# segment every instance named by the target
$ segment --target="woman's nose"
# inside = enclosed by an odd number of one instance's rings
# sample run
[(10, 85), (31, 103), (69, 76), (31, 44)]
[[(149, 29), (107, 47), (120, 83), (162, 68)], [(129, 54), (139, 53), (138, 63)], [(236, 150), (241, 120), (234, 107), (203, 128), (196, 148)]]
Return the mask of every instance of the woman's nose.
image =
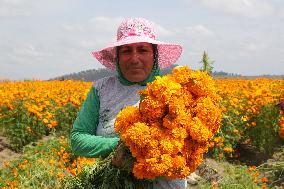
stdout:
[(139, 54), (138, 52), (132, 52), (131, 56), (131, 60), (139, 60), (140, 55)]

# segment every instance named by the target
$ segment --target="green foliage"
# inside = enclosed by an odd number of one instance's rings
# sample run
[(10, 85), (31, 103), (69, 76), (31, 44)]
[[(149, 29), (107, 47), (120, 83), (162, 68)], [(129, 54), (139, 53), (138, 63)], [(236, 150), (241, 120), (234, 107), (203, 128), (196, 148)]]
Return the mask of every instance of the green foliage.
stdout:
[(210, 75), (212, 72), (214, 67), (213, 66), (214, 61), (211, 61), (209, 57), (207, 52), (205, 51), (204, 51), (202, 56), (202, 60), (201, 62), (203, 65), (201, 69), (203, 71), (205, 71), (209, 73)]
[[(223, 141), (221, 141), (219, 146), (215, 144), (213, 148), (209, 149), (209, 153), (215, 158), (220, 159), (220, 153), (222, 158), (229, 158), (238, 157), (237, 151), (233, 151), (232, 153), (223, 151), (225, 147), (230, 147), (234, 150), (240, 144), (249, 142), (249, 144), (256, 148), (258, 152), (260, 152), (268, 157), (272, 155), (280, 140), (279, 131), (279, 119), (280, 115), (279, 108), (273, 104), (269, 104), (262, 106), (257, 114), (254, 114), (245, 110), (247, 109), (239, 109), (235, 107), (230, 105), (229, 98), (224, 98), (222, 101), (222, 106), (226, 108), (226, 111), (222, 114), (222, 118), (221, 127), (219, 131), (214, 138), (222, 138)], [(247, 104), (247, 99), (242, 99), (237, 102), (243, 104)], [(252, 125), (254, 122), (255, 126)]]
[[(221, 166), (225, 168), (223, 175), (223, 178), (217, 182), (213, 184), (214, 185), (219, 189), (245, 189), (243, 188), (250, 189), (258, 189), (262, 188), (258, 186), (254, 181), (253, 176), (248, 173), (248, 169), (246, 166), (234, 165), (225, 164), (225, 165)], [(202, 189), (209, 189), (213, 188), (212, 183), (204, 182), (199, 184), (199, 188)]]
[(92, 166), (85, 166), (80, 174), (75, 177), (71, 175), (66, 176), (62, 181), (61, 184), (62, 184), (62, 188), (67, 189), (89, 189), (94, 188), (94, 186), (90, 181), (90, 174), (92, 170)]
[(258, 170), (267, 178), (275, 183), (279, 182), (280, 184), (283, 181), (284, 177), (284, 161), (274, 161), (276, 162), (271, 162), (265, 163), (259, 166), (257, 169)]
[(10, 109), (6, 107), (1, 107), (1, 111), (3, 111), (5, 115), (5, 117), (1, 119), (1, 123), (0, 127), (3, 133), (7, 138), (9, 140), (9, 144), (12, 150), (19, 151), (23, 148), (22, 147), (30, 143), (31, 142), (36, 141), (48, 133), (49, 133), (49, 128), (45, 127), (43, 123), (35, 117), (34, 116), (30, 116), (25, 107), (24, 106), (23, 101), (22, 101), (18, 99), (13, 102), (14, 106), (18, 108), (14, 109)]
[(247, 136), (243, 139), (248, 138), (252, 139), (252, 144), (258, 148), (259, 150), (264, 152), (271, 156), (273, 153), (277, 143), (280, 139), (278, 132), (279, 130), (279, 124), (278, 120), (280, 115), (279, 108), (272, 104), (264, 106), (263, 106), (259, 114), (255, 116), (250, 119), (256, 122), (256, 126), (254, 127), (250, 127), (244, 131), (245, 136)]
[[(7, 186), (8, 183), (13, 181), (18, 184), (16, 188), (28, 188), (32, 189), (45, 188), (43, 187), (57, 189), (62, 188), (62, 181), (58, 175), (64, 171), (61, 166), (57, 165), (58, 166), (52, 165), (59, 162), (60, 158), (57, 153), (62, 149), (62, 144), (58, 138), (54, 137), (50, 137), (50, 139), (44, 142), (40, 142), (35, 146), (25, 146), (23, 150), (23, 154), (20, 159), (15, 160), (8, 163), (0, 170), (0, 188), (8, 187)], [(66, 151), (70, 150), (67, 145), (65, 149)], [(65, 171), (66, 176), (70, 174)], [(65, 138), (65, 142), (68, 143), (66, 139)]]
[[(227, 106), (229, 99), (224, 98), (221, 103), (222, 107), (226, 107), (226, 111), (222, 113), (222, 117), (221, 126), (219, 131), (215, 136), (214, 138), (218, 138), (223, 140), (219, 142), (215, 141), (215, 146), (209, 149), (209, 154), (213, 156), (216, 159), (231, 158), (233, 157), (233, 153), (228, 153), (224, 152), (224, 147), (230, 147), (233, 149), (235, 149), (238, 143), (239, 143), (243, 136), (241, 135), (244, 129), (243, 125), (244, 125), (243, 121), (241, 119), (241, 115), (239, 111), (233, 107), (231, 106)], [(222, 146), (218, 146), (219, 143)], [(221, 157), (219, 156), (222, 155)]]
[(68, 136), (70, 133), (74, 122), (77, 116), (78, 110), (78, 108), (71, 103), (67, 103), (67, 104), (59, 108), (55, 111), (55, 118), (58, 123), (58, 125), (54, 128), (56, 132), (60, 134), (61, 135)]
[(129, 149), (126, 153), (128, 154), (126, 158), (126, 162), (123, 167), (119, 168), (115, 167), (112, 163), (112, 159), (114, 152), (110, 154), (107, 158), (101, 159), (97, 159), (95, 166), (92, 168), (86, 166), (84, 170), (75, 178), (70, 176), (65, 178), (64, 181), (68, 189), (85, 188), (110, 189), (144, 189), (148, 181), (146, 180), (140, 180), (134, 177), (134, 176), (131, 172), (134, 159), (130, 154)]
[(283, 183), (284, 177), (284, 141), (282, 141), (282, 146), (281, 146), (276, 150), (271, 158), (266, 162), (262, 164), (255, 168), (261, 173), (262, 178), (263, 177), (265, 177), (270, 181), (269, 183), (269, 187), (272, 188), (272, 187), (277, 188), (278, 185), (282, 185), (280, 184)]
[(62, 135), (69, 135), (70, 131), (75, 120), (78, 112), (78, 107), (72, 104), (73, 103), (68, 103), (62, 107), (58, 107), (55, 111), (55, 118), (58, 124), (55, 128), (48, 128), (48, 123), (44, 123), (43, 118), (41, 119), (35, 115), (30, 113), (24, 105), (24, 101), (18, 99), (13, 102), (14, 110), (4, 106), (0, 107), (1, 112), (5, 115), (0, 119), (0, 130), (3, 135), (8, 138), (10, 148), (15, 151), (21, 151), (24, 146), (41, 138), (48, 135), (52, 132), (56, 132)]

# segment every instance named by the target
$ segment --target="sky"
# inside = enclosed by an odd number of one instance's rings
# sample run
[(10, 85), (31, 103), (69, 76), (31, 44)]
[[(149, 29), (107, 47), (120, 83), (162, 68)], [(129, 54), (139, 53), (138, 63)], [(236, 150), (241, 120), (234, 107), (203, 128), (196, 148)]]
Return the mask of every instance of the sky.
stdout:
[(177, 64), (182, 65), (187, 65), (193, 69), (198, 69), (202, 67), (201, 61), (203, 52), (206, 51), (213, 62), (214, 71), (221, 71), (245, 75), (258, 75), (269, 74), (279, 75), (284, 74), (284, 0), (154, 0), (132, 1), (124, 0), (0, 0), (0, 78), (15, 80), (30, 79), (49, 79), (66, 74), (79, 72), (83, 70), (104, 68), (91, 54), (92, 51), (101, 49), (116, 40), (116, 31), (122, 19), (132, 17), (143, 17), (155, 23), (157, 39), (166, 42), (179, 44), (183, 46), (183, 52)]

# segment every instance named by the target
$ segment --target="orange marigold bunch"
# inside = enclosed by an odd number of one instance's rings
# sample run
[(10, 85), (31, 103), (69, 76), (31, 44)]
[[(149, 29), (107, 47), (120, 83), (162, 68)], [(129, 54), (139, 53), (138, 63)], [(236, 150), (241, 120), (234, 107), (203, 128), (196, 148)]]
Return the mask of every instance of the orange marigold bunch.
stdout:
[(184, 178), (194, 171), (202, 161), (203, 155), (207, 150), (209, 146), (209, 141), (218, 130), (220, 126), (222, 109), (219, 106), (219, 98), (216, 93), (213, 80), (206, 72), (194, 71), (186, 67), (178, 67), (173, 70), (172, 74), (161, 77), (157, 77), (156, 80), (148, 84), (146, 88), (140, 92), (142, 99), (138, 107), (127, 107), (118, 114), (115, 124), (115, 131), (120, 134), (121, 138), (129, 148), (133, 156), (136, 160), (133, 167), (134, 176), (140, 179), (152, 179), (162, 176), (172, 179), (177, 178)]
[(281, 115), (279, 119), (279, 135), (283, 140), (284, 138), (284, 113), (279, 114)]

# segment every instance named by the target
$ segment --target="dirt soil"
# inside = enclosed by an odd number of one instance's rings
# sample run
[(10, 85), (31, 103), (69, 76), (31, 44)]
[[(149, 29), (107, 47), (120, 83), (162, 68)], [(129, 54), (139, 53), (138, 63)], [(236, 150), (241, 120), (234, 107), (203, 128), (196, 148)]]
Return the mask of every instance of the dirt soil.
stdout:
[[(7, 161), (11, 161), (16, 159), (20, 157), (21, 157), (22, 153), (21, 152), (17, 153), (18, 152), (12, 151), (9, 147), (8, 142), (6, 138), (7, 137), (0, 136), (0, 169), (3, 167), (3, 163)], [(43, 138), (35, 142), (31, 142), (33, 143), (29, 144), (34, 146), (41, 142), (43, 142), (48, 140), (52, 137), (50, 136), (44, 136)]]
[(5, 137), (1, 136), (0, 137), (0, 168), (2, 168), (4, 162), (13, 160), (20, 157), (21, 155), (21, 153), (17, 153), (9, 149), (9, 146)]

